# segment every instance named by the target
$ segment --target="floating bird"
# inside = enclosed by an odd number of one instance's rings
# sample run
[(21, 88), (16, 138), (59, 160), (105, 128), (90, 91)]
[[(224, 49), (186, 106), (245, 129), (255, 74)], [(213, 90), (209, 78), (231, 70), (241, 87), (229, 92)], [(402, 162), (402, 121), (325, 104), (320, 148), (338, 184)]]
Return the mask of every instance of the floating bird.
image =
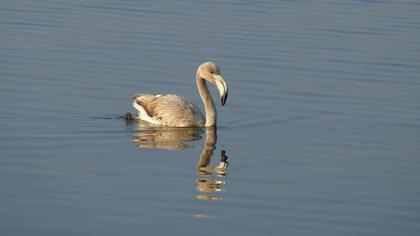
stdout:
[[(219, 92), (221, 99), (221, 105), (224, 105), (228, 96), (228, 87), (222, 76), (221, 76), (219, 67), (214, 62), (205, 62), (199, 66), (196, 75), (196, 82), (200, 96), (204, 104), (206, 117), (205, 118), (199, 108), (193, 104), (184, 97), (172, 94), (148, 94), (138, 93), (133, 96), (133, 105), (138, 111), (139, 116), (135, 118), (140, 119), (156, 125), (179, 127), (190, 127), (207, 126), (205, 127), (215, 126), (217, 122), (217, 114), (214, 103), (209, 92), (206, 81), (215, 84)], [(125, 118), (130, 119), (134, 118), (130, 113), (127, 113)]]

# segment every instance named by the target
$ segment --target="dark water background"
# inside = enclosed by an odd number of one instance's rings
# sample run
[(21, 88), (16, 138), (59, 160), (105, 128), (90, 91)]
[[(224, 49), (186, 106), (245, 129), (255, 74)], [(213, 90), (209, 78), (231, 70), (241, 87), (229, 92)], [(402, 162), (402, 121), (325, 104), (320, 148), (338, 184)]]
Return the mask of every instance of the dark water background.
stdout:
[[(2, 1), (0, 10), (0, 235), (368, 235), (419, 235), (420, 226), (420, 3), (416, 1), (273, 1), (80, 1)], [(219, 107), (219, 123), (216, 140), (215, 130), (149, 128), (145, 124), (127, 123), (118, 117), (126, 111), (132, 111), (130, 96), (137, 92), (179, 93), (202, 107), (195, 85), (194, 77), (197, 66), (207, 60), (217, 61), (230, 88), (229, 99), (225, 107)], [(220, 164), (221, 150), (225, 150), (229, 164), (227, 168), (211, 168)], [(207, 173), (199, 168), (201, 160), (211, 160)]]

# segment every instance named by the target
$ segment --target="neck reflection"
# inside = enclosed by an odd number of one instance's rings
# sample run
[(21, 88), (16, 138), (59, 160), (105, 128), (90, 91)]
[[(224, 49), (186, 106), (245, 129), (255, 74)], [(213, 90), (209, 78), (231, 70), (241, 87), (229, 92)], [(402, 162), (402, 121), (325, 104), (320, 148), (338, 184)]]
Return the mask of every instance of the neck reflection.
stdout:
[(198, 164), (196, 169), (199, 176), (196, 181), (197, 185), (197, 190), (200, 194), (197, 194), (197, 199), (202, 200), (222, 200), (222, 197), (221, 197), (215, 193), (225, 192), (223, 186), (225, 183), (224, 177), (226, 176), (228, 164), (226, 152), (225, 150), (221, 150), (220, 159), (216, 165), (210, 165), (213, 152), (216, 148), (217, 138), (217, 131), (216, 127), (206, 127), (206, 137), (203, 150), (202, 150)]

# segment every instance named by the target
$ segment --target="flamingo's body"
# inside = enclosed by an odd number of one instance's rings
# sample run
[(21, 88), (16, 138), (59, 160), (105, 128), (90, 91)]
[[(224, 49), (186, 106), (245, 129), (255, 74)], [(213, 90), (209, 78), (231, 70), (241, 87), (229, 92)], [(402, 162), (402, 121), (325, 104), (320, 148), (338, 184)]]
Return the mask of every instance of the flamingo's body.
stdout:
[(221, 98), (221, 104), (224, 105), (226, 101), (228, 93), (228, 88), (220, 73), (219, 68), (213, 62), (207, 62), (200, 65), (197, 71), (196, 78), (197, 86), (205, 107), (206, 119), (198, 108), (184, 97), (172, 94), (147, 94), (139, 93), (133, 96), (133, 105), (137, 110), (139, 114), (138, 118), (153, 124), (166, 126), (181, 127), (208, 126), (216, 126), (217, 114), (214, 104), (207, 87), (206, 80), (217, 85)]

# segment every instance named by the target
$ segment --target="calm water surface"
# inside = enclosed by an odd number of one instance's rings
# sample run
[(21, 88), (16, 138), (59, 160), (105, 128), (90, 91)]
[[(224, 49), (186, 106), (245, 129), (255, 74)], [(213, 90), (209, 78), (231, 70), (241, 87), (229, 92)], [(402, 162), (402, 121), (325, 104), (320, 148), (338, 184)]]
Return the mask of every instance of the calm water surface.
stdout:
[[(0, 11), (0, 235), (316, 235), (417, 235), (420, 230), (420, 3), (416, 1), (273, 1), (114, 1), (38, 1), (21, 0), (2, 2)], [(126, 122), (119, 116), (131, 110), (131, 96), (137, 92), (179, 93), (202, 107), (195, 85), (194, 77), (197, 66), (208, 59), (219, 64), (230, 89), (226, 106), (219, 108), (219, 125), (217, 129), (177, 129), (150, 127), (146, 123)]]

